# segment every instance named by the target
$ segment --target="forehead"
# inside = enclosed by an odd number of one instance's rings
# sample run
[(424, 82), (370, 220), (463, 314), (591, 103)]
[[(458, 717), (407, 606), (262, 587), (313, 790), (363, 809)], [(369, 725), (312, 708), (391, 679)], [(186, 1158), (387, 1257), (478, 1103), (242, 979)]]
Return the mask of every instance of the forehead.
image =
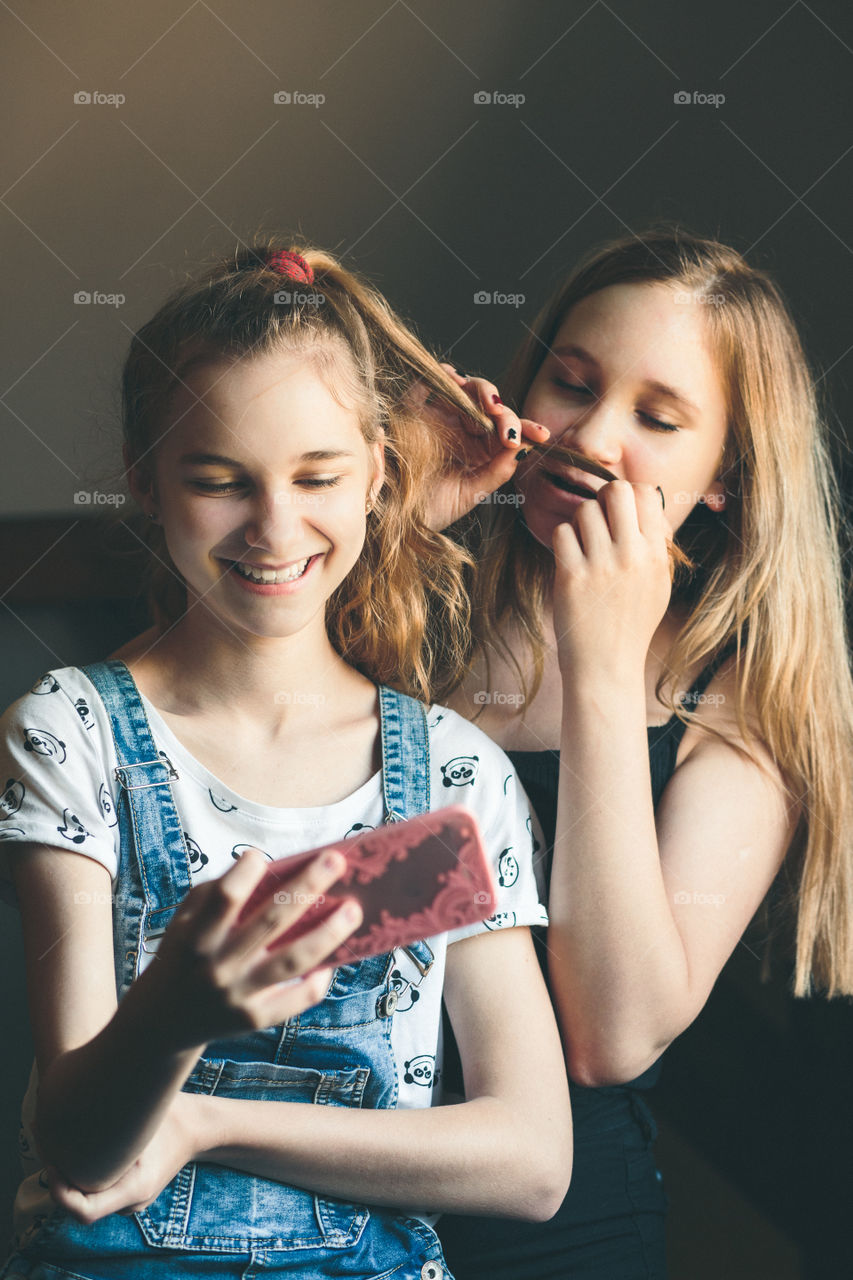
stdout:
[(685, 290), (658, 283), (611, 285), (578, 302), (564, 318), (552, 346), (554, 351), (571, 344), (581, 346), (598, 361), (606, 375), (633, 384), (650, 381), (689, 387), (703, 403), (717, 404), (723, 396), (722, 381), (711, 346), (706, 304), (696, 300)]
[(211, 438), (243, 439), (249, 447), (262, 444), (265, 450), (286, 444), (298, 435), (301, 446), (306, 437), (327, 447), (330, 442), (352, 444), (364, 439), (358, 411), (332, 395), (316, 364), (303, 353), (277, 353), (248, 358), (199, 363), (186, 372), (171, 402), (173, 428), (169, 432), (183, 448), (190, 440), (201, 436), (208, 444)]

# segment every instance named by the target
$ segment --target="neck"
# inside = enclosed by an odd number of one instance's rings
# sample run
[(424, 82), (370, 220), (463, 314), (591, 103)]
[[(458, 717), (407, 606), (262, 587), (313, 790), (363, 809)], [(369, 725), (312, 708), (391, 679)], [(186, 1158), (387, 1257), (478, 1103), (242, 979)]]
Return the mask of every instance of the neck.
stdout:
[(367, 690), (371, 683), (345, 663), (330, 644), (321, 613), (316, 625), (303, 628), (298, 634), (286, 637), (266, 637), (227, 628), (203, 615), (203, 608), (189, 610), (179, 622), (159, 640), (156, 636), (148, 649), (146, 666), (157, 673), (155, 705), (172, 714), (204, 718), (206, 714), (272, 738), (310, 722), (316, 724), (318, 716), (331, 718), (335, 704), (359, 690)]

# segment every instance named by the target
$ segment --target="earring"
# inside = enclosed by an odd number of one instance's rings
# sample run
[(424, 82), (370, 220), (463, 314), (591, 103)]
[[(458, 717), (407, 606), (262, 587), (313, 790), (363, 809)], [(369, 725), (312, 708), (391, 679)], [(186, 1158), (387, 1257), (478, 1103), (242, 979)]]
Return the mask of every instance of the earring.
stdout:
[(367, 502), (365, 510), (365, 514), (368, 514), (373, 510), (374, 502), (372, 498)]

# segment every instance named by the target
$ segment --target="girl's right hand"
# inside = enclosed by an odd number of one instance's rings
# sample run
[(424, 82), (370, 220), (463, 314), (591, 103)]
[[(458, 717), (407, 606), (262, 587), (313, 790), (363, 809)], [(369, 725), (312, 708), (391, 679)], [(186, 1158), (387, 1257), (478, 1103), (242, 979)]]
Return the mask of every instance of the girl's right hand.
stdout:
[(490, 436), (475, 423), (463, 420), (462, 415), (427, 399), (426, 392), (417, 408), (422, 417), (433, 422), (442, 429), (448, 443), (449, 469), (439, 476), (431, 487), (427, 522), (432, 531), (439, 532), (461, 518), (514, 476), (519, 453), (525, 438), (541, 444), (551, 436), (547, 428), (527, 419), (521, 419), (507, 406), (501, 402), (497, 387), (486, 379), (459, 374), (451, 364), (441, 364), (443, 369), (494, 422), (496, 431)]
[(327, 967), (302, 976), (340, 946), (362, 921), (361, 907), (353, 898), (345, 901), (330, 917), (292, 943), (272, 952), (267, 947), (293, 924), (345, 872), (345, 859), (337, 851), (320, 855), (287, 884), (287, 894), (273, 894), (245, 920), (238, 923), (238, 916), (270, 864), (260, 852), (252, 847), (220, 878), (194, 886), (181, 904), (163, 936), (154, 961), (133, 985), (149, 987), (158, 1007), (157, 1025), (174, 1051), (205, 1044), (213, 1040), (276, 1025), (323, 1001), (334, 971)]

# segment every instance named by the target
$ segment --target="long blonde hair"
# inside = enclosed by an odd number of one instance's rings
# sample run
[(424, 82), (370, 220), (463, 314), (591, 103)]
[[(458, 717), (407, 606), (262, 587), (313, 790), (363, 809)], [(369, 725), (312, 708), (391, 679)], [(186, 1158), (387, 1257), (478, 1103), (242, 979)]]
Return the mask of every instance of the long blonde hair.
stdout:
[[(695, 718), (675, 702), (675, 691), (685, 686), (687, 674), (731, 646), (734, 651), (737, 723), (745, 744), (760, 739), (770, 752), (803, 816), (786, 862), (790, 903), (796, 912), (795, 993), (807, 994), (813, 983), (830, 995), (853, 993), (853, 693), (846, 638), (840, 550), (840, 501), (813, 383), (798, 333), (776, 284), (728, 246), (670, 228), (657, 228), (639, 236), (609, 242), (583, 261), (540, 313), (504, 380), (505, 396), (520, 412), (529, 389), (568, 312), (582, 299), (615, 283), (663, 282), (689, 292), (704, 307), (710, 339), (728, 393), (730, 421), (722, 472), (728, 493), (724, 519), (698, 504), (679, 530), (677, 541), (692, 559), (693, 571), (676, 573), (672, 597), (688, 608), (688, 620), (675, 643), (657, 688), (672, 711), (689, 723)], [(529, 646), (533, 660), (532, 697), (542, 681), (545, 642), (541, 621), (554, 573), (553, 555), (531, 536), (512, 503), (479, 508), (461, 534), (479, 563), (473, 601), (474, 641), (487, 660), (491, 648), (516, 661), (501, 637), (504, 624), (512, 620)]]
[[(458, 682), (470, 633), (469, 555), (449, 537), (431, 532), (423, 516), (429, 481), (442, 466), (437, 437), (420, 420), (409, 393), (418, 382), (425, 384), (432, 396), (480, 423), (481, 416), (374, 288), (327, 253), (305, 245), (296, 248), (313, 270), (313, 283), (296, 283), (268, 265), (271, 252), (295, 246), (271, 236), (214, 262), (180, 288), (134, 336), (125, 365), (122, 384), (124, 441), (130, 462), (149, 468), (159, 435), (167, 428), (170, 399), (190, 366), (294, 350), (314, 362), (333, 395), (357, 411), (366, 443), (384, 438), (386, 481), (368, 518), (365, 545), (355, 566), (327, 602), (326, 621), (329, 637), (342, 658), (377, 683), (386, 683), (427, 702)], [(149, 608), (161, 633), (175, 623), (187, 609), (187, 587), (171, 560), (162, 528), (137, 517), (138, 535), (149, 548), (146, 587)]]

